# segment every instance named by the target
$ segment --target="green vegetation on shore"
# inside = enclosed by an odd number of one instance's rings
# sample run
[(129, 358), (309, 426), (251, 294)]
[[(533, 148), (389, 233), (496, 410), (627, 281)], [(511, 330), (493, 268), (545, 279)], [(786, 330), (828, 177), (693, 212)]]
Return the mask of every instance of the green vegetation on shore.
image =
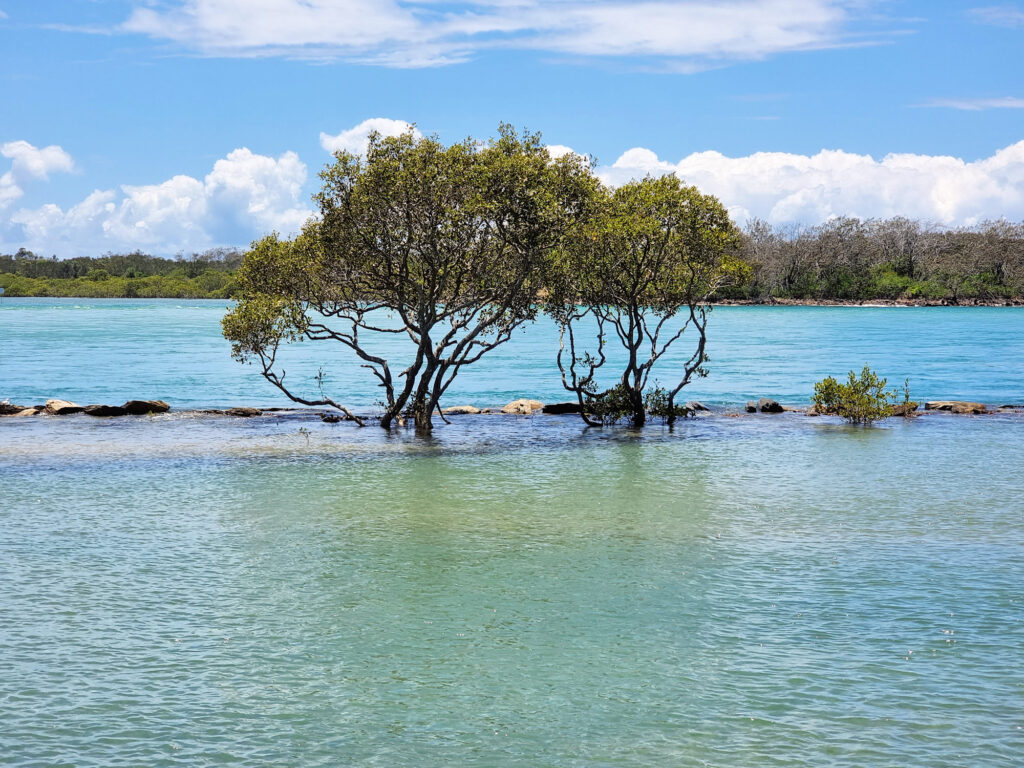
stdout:
[(973, 228), (942, 229), (904, 218), (868, 220), (837, 218), (815, 227), (796, 229), (777, 228), (757, 219), (747, 224), (743, 236), (741, 256), (753, 269), (747, 281), (720, 292), (717, 298), (761, 301), (783, 299), (814, 301), (920, 301), (958, 303), (1019, 301), (1024, 298), (1024, 222), (1016, 224), (1004, 221), (985, 222)]
[(109, 254), (95, 258), (85, 257), (64, 260), (42, 258), (24, 249), (13, 255), (0, 255), (0, 285), (9, 296), (112, 298), (201, 298), (222, 299), (232, 297), (236, 290), (235, 271), (241, 262), (242, 254), (236, 250), (216, 249), (173, 259), (155, 257), (138, 252), (127, 254)]
[[(719, 289), (713, 300), (763, 302), (776, 300), (813, 301), (910, 301), (959, 303), (1024, 301), (1024, 223), (988, 222), (972, 228), (938, 229), (909, 219), (863, 220), (842, 217), (816, 227), (790, 229), (774, 227), (758, 220), (750, 223), (742, 233), (739, 255), (750, 267), (746, 278)], [(235, 272), (243, 257), (239, 251), (220, 249), (171, 260), (137, 253), (68, 259), (42, 258), (22, 248), (16, 255), (0, 255), (0, 284), (9, 296), (144, 298), (234, 298), (237, 292)]]

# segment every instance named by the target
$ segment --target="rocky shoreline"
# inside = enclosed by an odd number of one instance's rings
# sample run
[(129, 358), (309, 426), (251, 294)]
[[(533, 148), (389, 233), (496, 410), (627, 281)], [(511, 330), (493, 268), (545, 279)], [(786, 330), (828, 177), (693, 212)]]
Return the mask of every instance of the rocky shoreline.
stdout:
[(960, 301), (945, 299), (856, 299), (805, 299), (770, 298), (755, 300), (751, 299), (723, 300), (712, 302), (712, 306), (790, 306), (831, 307), (835, 306), (852, 307), (1024, 307), (1024, 298), (1002, 299), (997, 300), (967, 299)]
[[(173, 410), (167, 402), (160, 400), (130, 400), (121, 405), (92, 404), (83, 406), (67, 400), (52, 398), (41, 405), (23, 406), (0, 400), (0, 418), (52, 416), (63, 417), (79, 414), (103, 419), (164, 414)], [(545, 403), (537, 399), (521, 398), (500, 407), (479, 407), (467, 404), (442, 408), (441, 413), (444, 418), (483, 415), (529, 416), (540, 415), (575, 415), (581, 411), (578, 402)], [(798, 407), (784, 405), (771, 398), (764, 397), (751, 400), (741, 407), (708, 407), (698, 401), (689, 401), (683, 406), (691, 417), (722, 416), (732, 418), (750, 415), (765, 415), (799, 413), (811, 417), (829, 415), (817, 411), (814, 406)], [(1024, 414), (1024, 404), (991, 405), (973, 401), (933, 400), (912, 408), (900, 405), (894, 407), (892, 417), (912, 418), (929, 413), (944, 413), (958, 415)], [(242, 406), (222, 409), (181, 409), (173, 412), (180, 415), (221, 416), (236, 418), (250, 418), (268, 415), (306, 415), (319, 417), (323, 422), (334, 423), (351, 420), (342, 414), (311, 408), (262, 408)]]

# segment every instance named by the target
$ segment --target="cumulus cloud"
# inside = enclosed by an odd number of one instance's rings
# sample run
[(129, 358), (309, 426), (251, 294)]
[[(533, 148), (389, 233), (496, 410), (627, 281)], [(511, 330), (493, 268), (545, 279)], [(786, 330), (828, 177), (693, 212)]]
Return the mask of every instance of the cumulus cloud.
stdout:
[(679, 72), (698, 71), (712, 62), (762, 58), (783, 52), (832, 47), (849, 43), (855, 22), (863, 16), (873, 0), (693, 0), (671, 1), (583, 0), (470, 0), (452, 5), (420, 0), (262, 0), (258, 4), (236, 0), (178, 0), (160, 5), (149, 4), (135, 8), (120, 30), (168, 40), (210, 56), (257, 56), (278, 55), (312, 58), (335, 58), (398, 67), (437, 66), (465, 61), (480, 50), (498, 47), (536, 50), (585, 57), (638, 57), (660, 61), (665, 68)]
[(0, 155), (11, 160), (11, 168), (0, 177), (0, 209), (5, 208), (24, 194), (24, 184), (34, 180), (48, 180), (50, 174), (56, 172), (70, 172), (74, 170), (74, 164), (71, 156), (59, 146), (52, 145), (39, 149), (25, 140), (8, 142), (0, 145)]
[(923, 106), (949, 108), (967, 111), (979, 111), (991, 109), (1024, 109), (1024, 98), (1010, 97), (997, 98), (957, 99), (934, 99)]
[(624, 153), (610, 166), (600, 167), (597, 172), (609, 184), (619, 184), (649, 175), (672, 173), (720, 199), (740, 223), (756, 216), (777, 223), (816, 224), (835, 216), (884, 217), (899, 215), (951, 225), (970, 225), (986, 219), (1005, 217), (1012, 220), (1024, 220), (1024, 140), (971, 163), (955, 157), (906, 154), (890, 154), (881, 159), (837, 150), (825, 150), (813, 155), (762, 152), (734, 159), (714, 151), (691, 154), (676, 163), (666, 162), (648, 149), (634, 148)]
[(1024, 10), (1012, 5), (1001, 5), (999, 6), (987, 6), (970, 9), (968, 13), (975, 21), (986, 24), (1014, 28), (1024, 28)]
[(554, 144), (550, 145), (547, 145), (546, 148), (551, 157), (555, 158), (559, 158), (569, 154), (578, 154), (570, 147), (563, 145)]
[[(646, 176), (672, 173), (722, 200), (738, 223), (757, 217), (779, 224), (816, 224), (835, 216), (886, 217), (900, 215), (953, 226), (970, 225), (986, 219), (1024, 220), (1024, 140), (973, 162), (950, 156), (891, 154), (880, 159), (840, 150), (824, 150), (812, 155), (764, 152), (733, 158), (714, 151), (695, 152), (674, 163), (641, 146), (627, 150), (612, 164), (595, 169), (604, 182), (614, 186)], [(289, 237), (314, 213), (306, 203), (307, 167), (293, 151), (272, 158), (241, 147), (217, 161), (203, 179), (181, 174), (156, 184), (98, 190), (66, 209), (54, 204), (17, 210), (0, 221), (0, 250), (25, 246), (40, 252), (70, 256), (139, 249), (161, 254), (204, 249), (216, 245), (242, 245), (273, 229)], [(39, 150), (21, 141), (0, 148), (12, 161), (12, 169), (4, 178), (45, 178), (48, 174), (73, 168), (71, 160), (59, 147)], [(336, 135), (320, 134), (326, 150), (364, 151), (367, 134), (374, 129), (393, 136), (411, 125), (400, 120), (372, 118)], [(553, 157), (575, 151), (566, 145), (548, 145)]]
[(361, 155), (366, 153), (370, 134), (376, 132), (386, 137), (400, 135), (412, 129), (414, 136), (418, 137), (422, 134), (406, 121), (386, 118), (370, 118), (347, 130), (335, 135), (320, 132), (320, 145), (327, 151), (333, 153), (340, 151)]
[(313, 211), (300, 202), (307, 175), (306, 167), (295, 152), (287, 152), (276, 158), (256, 154), (242, 147), (219, 159), (203, 180), (180, 174), (159, 184), (121, 187), (119, 191), (98, 190), (66, 210), (54, 204), (17, 211), (9, 218), (22, 243), (35, 250), (68, 256), (97, 254), (105, 251), (142, 249), (160, 253), (206, 249), (215, 245), (240, 244), (273, 229), (288, 235), (297, 231)]

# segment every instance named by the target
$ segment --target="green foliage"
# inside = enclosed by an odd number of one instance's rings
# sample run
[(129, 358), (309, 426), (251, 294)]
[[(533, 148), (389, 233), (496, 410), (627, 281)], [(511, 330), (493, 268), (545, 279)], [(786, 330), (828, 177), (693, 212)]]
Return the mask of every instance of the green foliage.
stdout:
[(96, 275), (97, 270), (87, 277), (69, 278), (31, 278), (9, 273), (0, 273), (0, 287), (5, 287), (7, 296), (30, 297), (141, 298), (230, 299), (236, 289), (232, 276), (227, 273), (215, 273), (212, 279), (206, 277), (207, 272), (195, 279), (154, 276), (138, 278), (127, 278)]
[(646, 392), (644, 400), (647, 413), (651, 416), (671, 421), (677, 418), (695, 417), (695, 412), (687, 407), (675, 404), (670, 391), (657, 384)]
[(841, 383), (833, 377), (828, 377), (815, 384), (813, 402), (819, 413), (837, 415), (854, 424), (869, 424), (893, 415), (894, 406), (900, 405), (912, 412), (918, 404), (910, 400), (909, 382), (905, 381), (902, 389), (889, 391), (885, 389), (888, 380), (878, 377), (866, 364), (859, 375), (850, 370), (846, 383)]
[[(557, 359), (565, 388), (594, 404), (594, 419), (584, 407), (582, 417), (591, 424), (620, 420), (626, 413), (634, 426), (642, 426), (648, 414), (647, 387), (654, 366), (685, 333), (694, 340), (694, 350), (680, 369), (678, 382), (664, 393), (664, 403), (658, 406), (670, 423), (679, 415), (673, 405), (676, 394), (695, 376), (704, 375), (708, 298), (723, 285), (746, 278), (748, 267), (731, 255), (738, 243), (736, 232), (722, 203), (669, 175), (626, 184), (612, 191), (603, 188), (595, 198), (592, 216), (550, 265), (548, 310), (562, 328), (562, 346)], [(598, 372), (607, 362), (606, 345), (618, 340), (626, 353), (623, 369), (615, 372), (616, 386), (601, 392), (595, 385)], [(588, 348), (577, 332), (590, 323), (597, 325), (596, 344)]]
[(740, 285), (733, 284), (718, 292), (717, 298), (761, 300), (772, 298), (807, 300), (919, 300), (956, 302), (1024, 300), (1024, 222), (1013, 224), (1005, 221), (985, 222), (971, 228), (937, 229), (903, 218), (863, 220), (839, 217), (813, 227), (775, 229), (761, 220), (750, 221), (744, 233), (741, 256), (751, 267), (748, 278)]
[(66, 260), (44, 259), (23, 248), (15, 255), (0, 255), (0, 286), (5, 287), (7, 296), (34, 296), (112, 298), (230, 298), (235, 290), (233, 271), (240, 263), (241, 255), (234, 250), (216, 249), (187, 258), (164, 259), (140, 253), (109, 255), (94, 258), (82, 257)]
[[(818, 301), (920, 300), (950, 302), (1024, 300), (1024, 223), (984, 222), (972, 228), (938, 230), (903, 218), (864, 221), (842, 217), (814, 227), (775, 229), (760, 220), (749, 222), (733, 261), (732, 275), (718, 284), (710, 300), (764, 300), (773, 298)], [(0, 281), (15, 275), (27, 279), (5, 287), (9, 296), (42, 296), (223, 298), (233, 296), (239, 287), (230, 279), (242, 260), (240, 252), (220, 248), (167, 260), (139, 252), (67, 259), (43, 258), (22, 247), (16, 254), (0, 254)], [(109, 285), (96, 285), (108, 280), (82, 281), (94, 270), (105, 270), (112, 277)], [(516, 205), (542, 204), (544, 198), (521, 198)], [(500, 194), (501, 177), (496, 173), (490, 194)], [(170, 281), (128, 282), (158, 276)], [(585, 206), (576, 211), (578, 221), (586, 219)], [(203, 275), (226, 276), (227, 284)]]
[[(604, 425), (611, 425), (625, 421), (638, 426), (635, 416), (634, 403), (630, 389), (620, 384), (596, 395), (584, 397), (584, 408), (590, 418)], [(647, 389), (643, 397), (644, 413), (649, 417), (653, 417), (667, 420), (694, 416), (694, 412), (684, 406), (676, 405), (673, 401), (669, 390), (657, 385)]]
[(222, 318), (223, 335), (232, 342), (232, 356), (241, 362), (248, 362), (254, 358), (274, 353), (281, 342), (300, 341), (309, 324), (298, 302), (266, 295), (260, 295), (239, 303)]
[(603, 392), (586, 396), (584, 403), (584, 407), (587, 413), (594, 419), (605, 425), (611, 425), (633, 416), (633, 406), (627, 388), (620, 384), (614, 387)]
[[(254, 244), (237, 273), (239, 304), (225, 319), (224, 330), (239, 359), (259, 361), (263, 375), (296, 402), (337, 405), (323, 395), (316, 401), (303, 400), (283, 384), (284, 374), (273, 367), (278, 345), (299, 339), (336, 342), (349, 349), (380, 383), (384, 398), (383, 427), (411, 415), (418, 428), (428, 429), (440, 399), (459, 371), (509, 339), (514, 330), (537, 315), (537, 297), (543, 286), (545, 260), (579, 227), (598, 185), (587, 161), (573, 154), (553, 159), (537, 134), (517, 134), (503, 124), (497, 137), (482, 145), (469, 139), (446, 147), (435, 137), (419, 137), (411, 131), (390, 138), (372, 134), (365, 157), (341, 152), (321, 174), (323, 185), (316, 197), (321, 213), (294, 241), (282, 241), (274, 234)], [(409, 366), (397, 372), (373, 346), (383, 333), (409, 342)]]

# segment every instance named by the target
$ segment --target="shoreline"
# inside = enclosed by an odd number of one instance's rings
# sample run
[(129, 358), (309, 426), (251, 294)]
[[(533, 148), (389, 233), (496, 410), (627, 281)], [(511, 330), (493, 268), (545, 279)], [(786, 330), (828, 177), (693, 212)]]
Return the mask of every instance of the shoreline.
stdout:
[(770, 298), (764, 300), (732, 299), (709, 302), (711, 306), (759, 306), (782, 307), (786, 306), (815, 307), (861, 307), (865, 308), (928, 307), (960, 308), (983, 307), (1024, 307), (1024, 298), (996, 300), (968, 299), (961, 302), (954, 302), (947, 300), (915, 299), (804, 299)]
[[(747, 306), (782, 307), (790, 306), (801, 307), (848, 307), (881, 308), (911, 307), (916, 308), (931, 307), (954, 308), (989, 307), (1024, 307), (1024, 297), (1004, 299), (983, 299), (971, 298), (960, 301), (954, 301), (947, 299), (802, 299), (770, 297), (766, 299), (721, 299), (708, 302), (711, 307)], [(164, 300), (224, 302), (234, 302), (235, 298), (194, 297), (180, 296), (139, 296), (41, 295), (27, 295), (23, 296), (3, 295), (0, 299), (0, 305), (7, 300), (30, 299), (82, 299), (106, 301), (131, 301)]]

